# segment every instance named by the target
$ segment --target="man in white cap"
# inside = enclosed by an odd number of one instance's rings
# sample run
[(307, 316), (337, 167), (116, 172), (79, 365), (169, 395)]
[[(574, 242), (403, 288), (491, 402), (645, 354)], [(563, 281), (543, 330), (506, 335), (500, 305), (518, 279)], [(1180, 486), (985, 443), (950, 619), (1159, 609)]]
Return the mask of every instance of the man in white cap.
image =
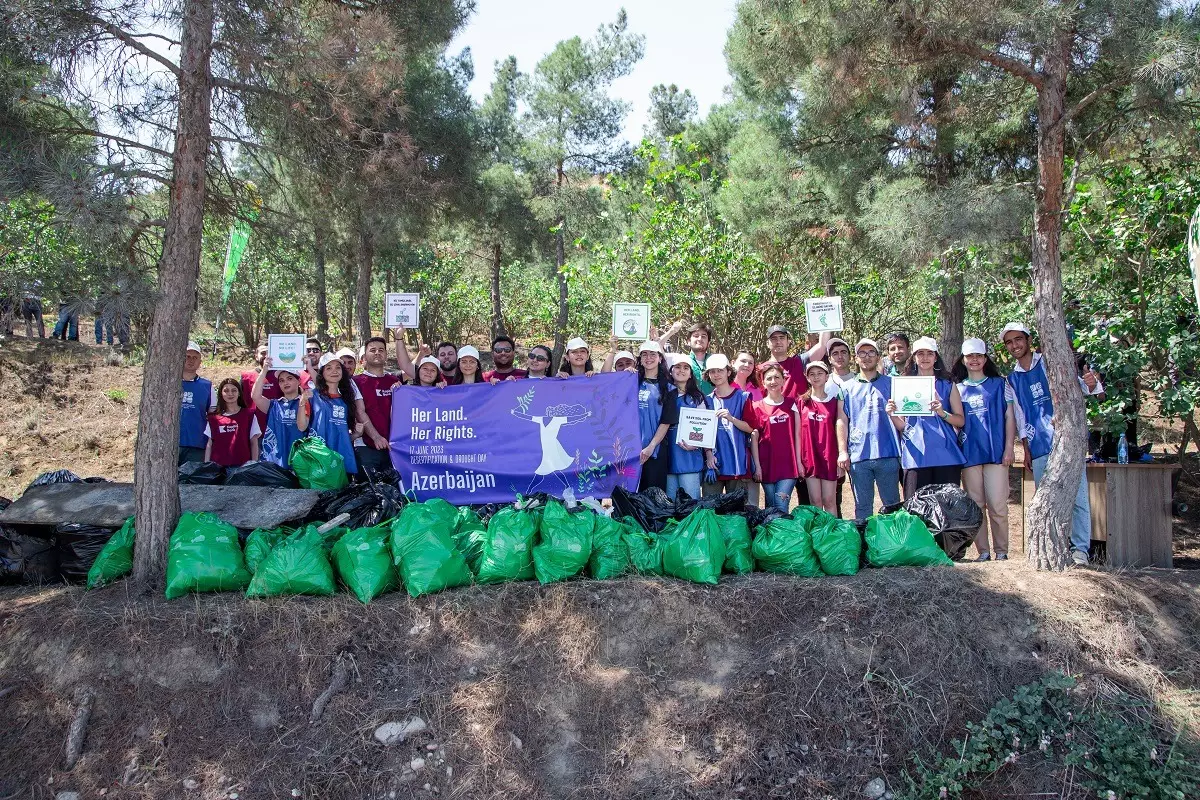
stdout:
[(183, 370), (178, 463), (193, 462), (203, 462), (207, 443), (206, 431), (208, 414), (216, 408), (216, 398), (212, 382), (197, 375), (202, 363), (202, 351), (194, 341), (188, 341)]
[(353, 376), (357, 370), (358, 358), (352, 349), (348, 347), (343, 347), (337, 351), (335, 355), (342, 363), (344, 369), (349, 376)]
[(900, 450), (895, 428), (885, 409), (891, 396), (891, 378), (879, 372), (880, 353), (878, 344), (871, 339), (862, 339), (855, 345), (855, 355), (860, 369), (857, 377), (842, 386), (842, 404), (837, 426), (839, 452), (838, 465), (849, 473), (855, 501), (855, 522), (861, 528), (873, 513), (876, 488), (884, 511), (900, 506), (899, 476), (900, 472)]
[[(1022, 322), (1009, 322), (1001, 333), (1003, 343), (1015, 362), (1008, 379), (1016, 398), (1017, 435), (1022, 439), (1034, 475), (1035, 485), (1040, 484), (1052, 446), (1054, 429), (1054, 410), (1046, 373), (1041, 354), (1033, 351), (1030, 331)], [(1082, 473), (1073, 508), (1071, 537), (1072, 559), (1076, 565), (1087, 565), (1091, 539), (1090, 507), (1085, 467)], [(1089, 371), (1079, 378), (1084, 396), (1103, 394), (1104, 389), (1095, 373)]]

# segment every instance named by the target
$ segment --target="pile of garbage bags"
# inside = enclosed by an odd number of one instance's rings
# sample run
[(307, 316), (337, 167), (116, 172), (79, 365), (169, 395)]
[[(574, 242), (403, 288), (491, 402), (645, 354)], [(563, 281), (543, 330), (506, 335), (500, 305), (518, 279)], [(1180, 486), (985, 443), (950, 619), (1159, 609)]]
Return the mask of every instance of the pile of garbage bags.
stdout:
[[(855, 575), (864, 564), (878, 567), (952, 564), (921, 519), (905, 511), (870, 519), (864, 536), (853, 523), (805, 505), (788, 514), (745, 506), (745, 496), (692, 500), (682, 494), (673, 500), (657, 489), (641, 493), (617, 492), (611, 512), (542, 497), (524, 498), (508, 506), (456, 507), (441, 499), (396, 504), (385, 517), (380, 505), (390, 503), (387, 491), (365, 484), (330, 494), (321, 513), (349, 509), (350, 524), (335, 526), (312, 520), (294, 528), (251, 531), (241, 543), (238, 530), (211, 514), (184, 513), (168, 544), (167, 598), (179, 597), (192, 592), (244, 591), (249, 598), (300, 595), (329, 596), (343, 587), (365, 604), (389, 591), (405, 590), (414, 597), (462, 586), (532, 580), (545, 584), (577, 578), (610, 579), (633, 574), (666, 576), (716, 586), (723, 574), (743, 574), (756, 570), (806, 577)], [(134, 535), (132, 520), (107, 540), (86, 574), (89, 588), (109, 584), (131, 570)], [(369, 511), (355, 510), (355, 497), (369, 497)]]

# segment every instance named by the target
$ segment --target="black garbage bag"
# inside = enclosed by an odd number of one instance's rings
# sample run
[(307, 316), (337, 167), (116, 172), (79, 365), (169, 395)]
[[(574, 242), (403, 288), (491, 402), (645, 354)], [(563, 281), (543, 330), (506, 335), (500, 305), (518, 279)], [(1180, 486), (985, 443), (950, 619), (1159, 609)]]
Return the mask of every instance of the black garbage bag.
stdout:
[(730, 493), (693, 499), (681, 489), (677, 492), (674, 502), (675, 506), (674, 517), (678, 520), (682, 520), (696, 509), (710, 509), (719, 514), (738, 514), (742, 512), (746, 504), (747, 494), (745, 489), (738, 489)]
[(101, 550), (115, 532), (115, 529), (90, 526), (73, 523), (59, 525), (56, 529), (58, 574), (63, 581), (70, 583), (84, 583), (91, 568)]
[(953, 560), (961, 560), (983, 521), (983, 511), (960, 486), (952, 484), (933, 484), (921, 488), (903, 504), (905, 509), (921, 519), (933, 534), (936, 541), (946, 554)]
[(93, 476), (91, 477), (83, 478), (82, 482), (90, 484), (112, 482), (107, 478), (99, 476)]
[(614, 488), (612, 498), (616, 517), (632, 517), (643, 530), (658, 533), (666, 527), (667, 522), (675, 517), (675, 504), (662, 488), (652, 487), (640, 492), (631, 492), (619, 486)]
[(493, 503), (487, 504), (479, 504), (469, 506), (479, 517), (485, 525), (489, 522), (494, 515), (502, 509), (508, 507), (508, 504)]
[(308, 517), (309, 521), (324, 522), (346, 512), (351, 517), (341, 525), (352, 530), (374, 527), (397, 516), (407, 501), (397, 486), (387, 483), (357, 483), (342, 489), (323, 492)]
[[(56, 581), (58, 576), (58, 559), (56, 547), (56, 538), (52, 535), (53, 528), (12, 527), (0, 526), (0, 584), (21, 582), (32, 583), (43, 583)], [(46, 535), (33, 535), (28, 531), (35, 531)]]
[(69, 470), (62, 469), (50, 472), (46, 472), (37, 476), (26, 488), (51, 484), (70, 483), (74, 483), (83, 482), (81, 478)]
[(259, 486), (295, 489), (299, 488), (299, 484), (294, 474), (289, 470), (269, 462), (259, 461), (226, 470), (225, 486)]
[(215, 462), (186, 462), (178, 467), (178, 483), (192, 485), (223, 485), (226, 478), (226, 468)]
[(790, 515), (776, 508), (770, 507), (760, 509), (754, 506), (746, 505), (741, 512), (746, 518), (749, 529), (753, 532), (759, 527), (768, 525), (771, 522), (782, 517), (786, 517), (790, 518)]
[(359, 465), (359, 477), (371, 483), (379, 483), (388, 484), (397, 487), (400, 485), (400, 475), (394, 468), (390, 467), (379, 468), (377, 467)]

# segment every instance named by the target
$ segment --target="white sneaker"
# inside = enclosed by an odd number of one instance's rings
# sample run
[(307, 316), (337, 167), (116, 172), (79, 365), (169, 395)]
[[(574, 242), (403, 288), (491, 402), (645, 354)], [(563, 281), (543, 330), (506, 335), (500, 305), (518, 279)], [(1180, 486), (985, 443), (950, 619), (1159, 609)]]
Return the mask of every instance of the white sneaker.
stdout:
[(1071, 555), (1074, 564), (1078, 566), (1085, 566), (1089, 563), (1088, 554), (1080, 550), (1073, 550)]

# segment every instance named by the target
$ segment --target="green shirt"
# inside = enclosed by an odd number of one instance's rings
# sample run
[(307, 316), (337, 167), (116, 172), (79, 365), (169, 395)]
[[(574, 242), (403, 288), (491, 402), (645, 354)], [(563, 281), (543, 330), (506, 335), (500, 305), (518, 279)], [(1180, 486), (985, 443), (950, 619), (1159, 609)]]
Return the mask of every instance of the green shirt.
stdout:
[[(691, 366), (693, 376), (701, 392), (706, 395), (710, 394), (713, 390), (713, 385), (703, 378), (703, 365), (697, 359), (694, 352), (689, 352), (689, 359)], [(705, 354), (705, 363), (709, 355)]]

